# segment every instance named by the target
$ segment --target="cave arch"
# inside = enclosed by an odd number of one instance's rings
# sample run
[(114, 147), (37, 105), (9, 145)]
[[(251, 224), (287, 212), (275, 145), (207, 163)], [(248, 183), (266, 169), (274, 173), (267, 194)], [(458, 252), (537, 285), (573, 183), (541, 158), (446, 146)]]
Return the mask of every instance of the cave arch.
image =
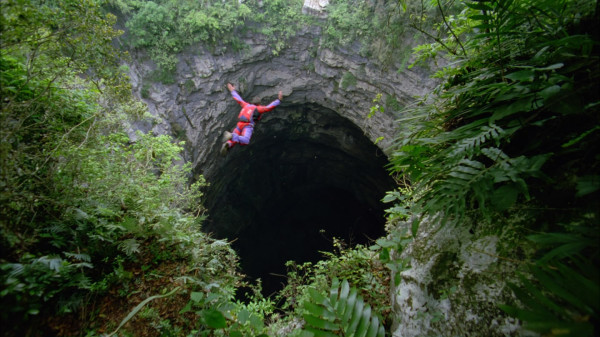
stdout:
[(384, 234), (384, 206), (380, 201), (387, 191), (394, 189), (394, 182), (386, 170), (387, 158), (380, 149), (369, 140), (360, 128), (334, 111), (314, 103), (283, 105), (266, 115), (256, 127), (250, 146), (235, 146), (219, 163), (219, 169), (206, 179), (210, 182), (206, 199), (210, 217), (203, 228), (218, 237), (234, 240), (233, 246), (240, 255), (242, 271), (253, 278), (262, 278), (265, 296), (281, 288), (285, 280), (280, 275), (285, 274), (285, 261), (292, 260), (297, 262), (316, 261), (321, 257), (320, 251), (332, 251), (332, 238), (336, 237), (353, 244), (367, 242)]

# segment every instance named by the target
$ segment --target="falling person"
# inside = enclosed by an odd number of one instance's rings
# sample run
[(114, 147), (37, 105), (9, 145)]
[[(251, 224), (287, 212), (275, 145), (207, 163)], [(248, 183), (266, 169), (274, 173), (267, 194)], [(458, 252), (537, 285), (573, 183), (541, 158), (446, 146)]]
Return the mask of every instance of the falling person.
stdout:
[(259, 105), (261, 99), (254, 99), (251, 104), (244, 101), (231, 83), (227, 83), (227, 87), (234, 99), (239, 103), (242, 108), (238, 116), (238, 122), (235, 128), (232, 132), (225, 131), (223, 137), (224, 142), (221, 149), (221, 153), (224, 155), (236, 144), (245, 145), (249, 144), (256, 123), (262, 118), (262, 114), (272, 110), (280, 104), (282, 99), (282, 91), (279, 91), (278, 98), (266, 106)]

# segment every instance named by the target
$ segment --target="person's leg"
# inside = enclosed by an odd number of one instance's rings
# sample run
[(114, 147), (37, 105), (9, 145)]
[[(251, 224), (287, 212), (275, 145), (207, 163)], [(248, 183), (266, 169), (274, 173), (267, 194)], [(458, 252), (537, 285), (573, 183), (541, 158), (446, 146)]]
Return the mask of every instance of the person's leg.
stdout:
[(231, 139), (227, 141), (227, 143), (231, 149), (236, 143), (239, 143), (239, 138), (241, 135), (241, 131), (239, 127), (236, 127), (233, 131), (231, 135)]
[[(243, 145), (245, 145), (249, 144), (253, 131), (253, 126), (251, 125), (247, 125), (249, 126), (244, 127), (241, 133), (236, 133), (232, 134), (232, 141), (237, 142), (238, 142)], [(236, 130), (237, 132), (237, 127)]]

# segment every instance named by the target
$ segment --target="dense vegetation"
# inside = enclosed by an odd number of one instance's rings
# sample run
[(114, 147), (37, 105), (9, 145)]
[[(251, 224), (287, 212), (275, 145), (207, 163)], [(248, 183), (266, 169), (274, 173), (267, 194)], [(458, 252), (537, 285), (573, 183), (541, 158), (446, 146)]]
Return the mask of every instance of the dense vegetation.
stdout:
[[(263, 320), (274, 312), (274, 303), (260, 294), (260, 285), (246, 285), (237, 269), (237, 258), (227, 242), (212, 239), (200, 230), (205, 210), (201, 207), (203, 177), (191, 177), (189, 164), (181, 163), (182, 145), (163, 135), (126, 133), (130, 120), (149, 117), (143, 104), (132, 97), (125, 68), (120, 65), (127, 55), (114, 49), (112, 44), (123, 32), (115, 30), (116, 16), (109, 14), (116, 4), (104, 7), (92, 0), (65, 1), (2, 1), (0, 73), (2, 142), (0, 224), (2, 235), (0, 270), (3, 332), (8, 336), (89, 335), (108, 333), (150, 335), (259, 335), (267, 330)], [(187, 44), (204, 40), (206, 31), (212, 41), (226, 39), (243, 11), (226, 9), (222, 15), (233, 15), (223, 29), (212, 26), (187, 32), (191, 40), (172, 41), (164, 28), (179, 21), (156, 21), (153, 15), (176, 14), (152, 3), (131, 2), (135, 10), (127, 24), (130, 34), (139, 38), (132, 47), (145, 47), (159, 66), (172, 67), (172, 56)], [(208, 1), (197, 6), (195, 19), (210, 18), (224, 7), (211, 7)], [(341, 259), (371, 265), (371, 252), (364, 250)], [(158, 41), (154, 35), (141, 35), (142, 31), (156, 32), (145, 26), (136, 32), (136, 24), (147, 25), (141, 18), (150, 19), (163, 34)], [(303, 277), (323, 280), (329, 264), (324, 263)], [(381, 282), (356, 274), (354, 278), (374, 287)], [(235, 296), (244, 289), (249, 292), (246, 303), (238, 301)], [(271, 2), (268, 7), (288, 10), (285, 2)], [(262, 28), (290, 34), (291, 30), (282, 26)], [(350, 277), (348, 270), (340, 270), (340, 276)]]
[(414, 232), (422, 219), (429, 217), (450, 225), (461, 226), (467, 218), (492, 224), (498, 228), (515, 224), (522, 241), (514, 249), (535, 245), (536, 253), (522, 265), (520, 282), (511, 285), (522, 304), (501, 304), (504, 311), (523, 320), (526, 327), (546, 335), (590, 336), (598, 332), (600, 299), (599, 250), (599, 181), (600, 108), (598, 98), (598, 85), (600, 78), (599, 21), (598, 3), (594, 1), (503, 1), (486, 0), (466, 3), (460, 14), (444, 18), (434, 43), (417, 48), (417, 55), (427, 57), (442, 52), (452, 65), (435, 74), (444, 81), (434, 94), (407, 112), (405, 122), (412, 121), (410, 136), (398, 141), (392, 160), (393, 170), (406, 175), (412, 188), (408, 203), (411, 211), (420, 216), (412, 223)]
[[(193, 283), (193, 289), (207, 289), (213, 296), (201, 308), (210, 308), (212, 303), (233, 297), (235, 285), (241, 280), (237, 273), (237, 259), (227, 243), (213, 240), (199, 230), (204, 212), (200, 205), (202, 178), (193, 185), (189, 184), (189, 164), (177, 165), (182, 147), (166, 136), (138, 134), (131, 138), (124, 132), (128, 119), (144, 117), (146, 107), (132, 98), (128, 80), (118, 65), (126, 55), (115, 52), (111, 42), (122, 33), (113, 29), (115, 17), (104, 12), (95, 1), (2, 1), (2, 52), (0, 57), (1, 123), (1, 160), (0, 229), (2, 234), (1, 291), (3, 332), (8, 335), (28, 335), (73, 334), (73, 327), (80, 330), (117, 328), (98, 319), (98, 314), (107, 314), (106, 309), (100, 308), (101, 298), (116, 291), (125, 299), (143, 289), (141, 284), (154, 279), (156, 288), (146, 289), (152, 293), (174, 289), (178, 285)], [(181, 266), (176, 275), (162, 275), (155, 269), (165, 261)], [(68, 327), (58, 318), (72, 315), (75, 326)]]
[(168, 83), (172, 80), (177, 62), (177, 54), (189, 47), (200, 44), (211, 49), (216, 55), (229, 50), (239, 51), (246, 47), (241, 39), (246, 31), (258, 32), (264, 35), (273, 46), (273, 53), (277, 53), (284, 45), (286, 39), (296, 32), (302, 22), (300, 12), (302, 1), (246, 1), (242, 2), (234, 0), (215, 1), (160, 0), (156, 1), (114, 0), (110, 2), (111, 8), (124, 16), (128, 35), (124, 39), (129, 47), (139, 48), (148, 52), (150, 59), (157, 65), (157, 71), (153, 79)]
[(417, 2), (409, 1), (410, 11), (399, 2), (333, 1), (328, 8), (328, 17), (325, 21), (301, 14), (302, 0), (239, 1), (235, 0), (217, 1), (160, 0), (152, 1), (124, 0), (109, 0), (110, 9), (125, 18), (123, 25), (127, 28), (127, 32), (122, 39), (127, 46), (145, 51), (158, 68), (149, 80), (171, 83), (178, 60), (177, 55), (184, 51), (194, 52), (193, 46), (202, 45), (218, 55), (228, 51), (243, 51), (247, 46), (244, 41), (249, 32), (264, 39), (271, 46), (271, 52), (275, 55), (289, 43), (289, 39), (305, 27), (312, 26), (320, 27), (322, 32), (321, 46), (329, 48), (352, 48), (362, 55), (376, 59), (381, 65), (390, 65), (399, 62), (406, 64), (411, 54), (411, 46), (418, 41), (423, 41), (423, 33), (431, 29), (432, 23), (411, 21), (410, 17), (418, 10), (435, 20), (440, 17), (434, 6), (422, 7)]
[[(416, 62), (439, 58), (449, 66), (436, 73), (442, 84), (429, 96), (403, 112), (402, 131), (410, 134), (396, 143), (390, 169), (404, 184), (388, 195), (390, 223), (417, 214), (411, 228), (414, 235), (422, 218), (434, 218), (457, 227), (466, 220), (518, 228), (519, 245), (537, 247), (531, 259), (522, 264), (522, 278), (513, 288), (520, 302), (500, 304), (506, 312), (519, 318), (530, 328), (546, 335), (591, 336), (597, 334), (599, 321), (598, 225), (600, 117), (598, 99), (599, 64), (598, 3), (592, 0), (436, 1), (331, 1), (328, 19), (314, 22), (300, 14), (301, 1), (268, 0), (260, 1), (111, 0), (106, 3), (92, 0), (45, 1), (37, 0), (7, 0), (2, 2), (0, 72), (1, 111), (0, 214), (1, 247), (0, 272), (3, 330), (8, 335), (96, 335), (115, 332), (121, 335), (200, 336), (328, 336), (356, 331), (381, 336), (390, 323), (390, 269), (397, 271), (408, 267), (391, 252), (409, 243), (411, 233), (379, 239), (373, 247), (349, 247), (335, 240), (335, 251), (316, 264), (289, 262), (288, 284), (276, 298), (264, 299), (259, 284), (247, 285), (237, 269), (237, 258), (227, 242), (214, 240), (202, 232), (202, 177), (193, 177), (180, 156), (182, 145), (165, 136), (125, 132), (131, 119), (148, 118), (144, 105), (131, 97), (129, 83), (119, 62), (128, 56), (112, 48), (115, 39), (146, 52), (157, 65), (159, 81), (172, 79), (179, 52), (202, 43), (217, 53), (244, 49), (243, 33), (248, 27), (274, 45), (274, 54), (285, 47), (287, 39), (307, 23), (322, 26), (322, 47), (351, 48), (401, 72), (408, 65), (407, 38), (431, 42), (415, 48)], [(126, 36), (114, 28), (117, 20), (111, 12), (125, 19)], [(244, 303), (235, 297), (248, 290)], [(305, 329), (299, 328), (299, 317), (306, 321)]]

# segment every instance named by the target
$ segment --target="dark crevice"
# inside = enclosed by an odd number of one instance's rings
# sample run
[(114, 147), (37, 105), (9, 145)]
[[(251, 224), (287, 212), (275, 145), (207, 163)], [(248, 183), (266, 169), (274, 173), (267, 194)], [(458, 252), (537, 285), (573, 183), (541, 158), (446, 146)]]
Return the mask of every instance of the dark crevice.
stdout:
[(221, 162), (216, 174), (207, 178), (211, 185), (206, 195), (210, 217), (204, 229), (220, 238), (235, 240), (233, 246), (240, 254), (242, 271), (253, 278), (261, 278), (266, 296), (279, 289), (286, 280), (280, 276), (286, 273), (285, 262), (292, 259), (297, 262), (316, 261), (322, 257), (319, 251), (331, 251), (333, 236), (352, 244), (365, 243), (384, 234), (384, 206), (381, 202), (385, 192), (394, 189), (394, 183), (385, 168), (388, 159), (363, 133), (361, 129), (335, 112), (317, 105), (281, 106), (266, 115), (256, 128), (250, 145), (234, 147)]

